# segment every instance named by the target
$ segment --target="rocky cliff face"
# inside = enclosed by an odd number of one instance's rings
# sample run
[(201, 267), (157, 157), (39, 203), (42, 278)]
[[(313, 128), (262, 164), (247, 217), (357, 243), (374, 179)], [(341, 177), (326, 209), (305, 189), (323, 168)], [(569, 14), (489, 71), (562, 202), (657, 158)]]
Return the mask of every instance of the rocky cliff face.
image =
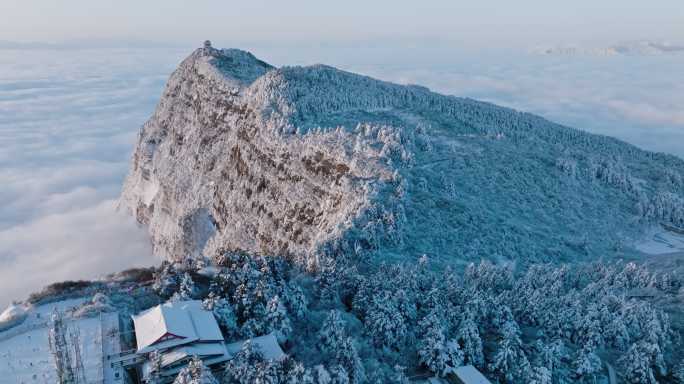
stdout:
[(135, 214), (139, 221), (148, 225), (156, 254), (173, 259), (214, 254), (222, 249), (306, 257), (315, 254), (320, 247), (339, 237), (369, 205), (369, 201), (378, 188), (373, 184), (383, 184), (393, 176), (379, 159), (383, 156), (376, 150), (355, 153), (351, 134), (341, 130), (304, 136), (288, 133), (287, 103), (271, 93), (283, 85), (276, 69), (243, 51), (204, 48), (195, 52), (181, 64), (170, 79), (154, 116), (144, 125), (133, 159), (132, 169), (125, 183), (122, 200)]
[[(671, 196), (667, 203), (675, 207), (684, 192), (682, 162), (674, 157), (649, 153), (615, 140), (555, 125), (537, 117), (475, 101), (438, 95), (422, 87), (395, 85), (324, 66), (274, 68), (246, 52), (205, 47), (192, 53), (171, 76), (153, 117), (142, 127), (121, 200), (149, 230), (156, 253), (166, 258), (211, 257), (226, 249), (273, 255), (284, 255), (315, 268), (322, 255), (350, 258), (373, 255), (380, 260), (427, 255), (445, 260), (471, 260), (483, 257), (513, 259), (554, 260), (612, 253), (638, 236), (639, 230), (658, 218), (644, 214), (659, 196)], [(669, 212), (668, 221), (677, 224), (678, 216)]]

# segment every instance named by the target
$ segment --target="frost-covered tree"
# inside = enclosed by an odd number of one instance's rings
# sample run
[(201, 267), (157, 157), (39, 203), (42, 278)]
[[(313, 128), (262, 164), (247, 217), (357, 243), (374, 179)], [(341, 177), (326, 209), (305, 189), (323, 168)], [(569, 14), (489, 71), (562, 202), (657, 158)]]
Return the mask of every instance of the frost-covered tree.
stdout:
[(189, 273), (185, 272), (180, 279), (180, 283), (178, 291), (172, 296), (171, 301), (180, 301), (191, 300), (195, 297), (197, 293), (197, 289), (193, 280)]
[(319, 301), (324, 305), (334, 305), (339, 302), (339, 280), (337, 277), (338, 272), (336, 262), (331, 258), (325, 258), (321, 264), (319, 273), (317, 276), (317, 281), (319, 285)]
[(196, 355), (189, 363), (188, 366), (182, 369), (172, 384), (218, 384), (218, 382), (211, 372)]
[(445, 376), (463, 364), (464, 356), (458, 344), (455, 340), (447, 340), (443, 323), (437, 314), (432, 313), (422, 320), (419, 325), (422, 336), (420, 339), (418, 352), (419, 358), (419, 362), (424, 365), (434, 373), (439, 376)]
[(278, 296), (274, 296), (268, 303), (265, 321), (267, 330), (270, 332), (275, 332), (277, 338), (279, 342), (283, 343), (287, 341), (292, 331), (292, 326), (286, 309), (280, 300)]
[(350, 384), (360, 384), (365, 382), (366, 375), (364, 367), (360, 359), (356, 348), (351, 337), (346, 337), (338, 347), (335, 354), (335, 359), (340, 366), (342, 366), (348, 374)]
[(551, 371), (545, 367), (534, 367), (530, 374), (530, 380), (527, 384), (551, 384), (553, 383)]
[(398, 349), (403, 345), (408, 336), (410, 323), (416, 315), (416, 310), (415, 305), (404, 291), (400, 289), (393, 292), (385, 291), (373, 297), (367, 310), (365, 320), (366, 329), (377, 346), (383, 346)]
[(574, 371), (576, 378), (582, 382), (595, 383), (597, 375), (602, 371), (602, 363), (600, 358), (596, 354), (592, 344), (587, 344), (579, 351), (574, 362)]
[(276, 365), (278, 374), (278, 382), (285, 384), (314, 384), (314, 375), (311, 370), (305, 368), (303, 364), (294, 360), (294, 359), (288, 356), (279, 362), (271, 363)]
[(166, 261), (164, 261), (160, 267), (154, 272), (154, 281), (152, 287), (156, 293), (163, 297), (170, 297), (178, 288), (179, 281), (177, 272), (175, 269), (173, 264)]
[(676, 194), (669, 192), (660, 192), (649, 201), (645, 202), (641, 201), (638, 206), (638, 208), (644, 218), (657, 220), (661, 220), (678, 227), (684, 227), (684, 198)]
[(279, 290), (271, 268), (263, 259), (248, 260), (238, 259), (240, 264), (236, 263), (231, 266), (236, 269), (229, 276), (224, 275), (223, 279), (229, 279), (226, 283), (232, 290), (232, 301), (238, 321), (241, 325), (240, 332), (243, 337), (254, 337), (266, 333), (266, 317), (268, 300), (275, 296)]
[(514, 328), (519, 328), (512, 312), (508, 305), (497, 305), (490, 313), (490, 321), (493, 327), (500, 330), (501, 333), (504, 333)]
[(529, 375), (530, 365), (528, 360), (522, 348), (522, 342), (520, 338), (520, 330), (517, 324), (514, 320), (508, 320), (501, 325), (500, 334), (501, 336), (498, 345), (498, 349), (496, 353), (493, 357), (490, 366), (490, 371), (494, 372), (505, 378), (508, 382), (524, 379)]
[(341, 318), (339, 312), (335, 310), (331, 310), (324, 321), (318, 334), (321, 348), (325, 352), (334, 354), (339, 346), (346, 338), (345, 323)]
[(603, 329), (603, 336), (610, 344), (616, 347), (620, 350), (626, 350), (630, 344), (631, 338), (629, 331), (625, 323), (625, 319), (621, 315), (610, 316), (604, 324)]
[(235, 335), (237, 328), (237, 319), (232, 306), (227, 299), (218, 297), (215, 294), (211, 293), (203, 300), (203, 308), (212, 312), (217, 321), (217, 322), (224, 332), (229, 335)]
[(619, 360), (623, 368), (624, 378), (628, 383), (635, 383), (653, 384), (657, 383), (655, 376), (653, 353), (653, 345), (650, 345), (646, 342), (639, 342), (632, 345), (624, 356)]
[(554, 374), (558, 368), (560, 368), (562, 360), (565, 356), (564, 345), (562, 341), (558, 339), (548, 344), (542, 344), (539, 350), (539, 361), (542, 367), (545, 367), (550, 373)]
[(464, 363), (472, 365), (481, 368), (484, 366), (484, 358), (482, 342), (477, 324), (473, 321), (471, 317), (467, 316), (461, 323), (459, 326), (457, 339), (460, 345), (464, 355)]
[(256, 317), (252, 318), (248, 318), (241, 326), (239, 331), (239, 335), (244, 338), (253, 338), (266, 333), (266, 329), (262, 318)]
[(350, 376), (346, 369), (341, 365), (334, 365), (329, 369), (330, 379), (330, 384), (351, 384)]
[(288, 286), (289, 294), (285, 296), (286, 305), (290, 313), (297, 319), (303, 319), (307, 311), (308, 304), (306, 296), (304, 292), (301, 287), (291, 282)]
[(223, 381), (224, 384), (243, 384), (256, 383), (258, 378), (260, 377), (263, 360), (263, 356), (252, 344), (251, 340), (246, 340), (240, 350), (226, 365)]

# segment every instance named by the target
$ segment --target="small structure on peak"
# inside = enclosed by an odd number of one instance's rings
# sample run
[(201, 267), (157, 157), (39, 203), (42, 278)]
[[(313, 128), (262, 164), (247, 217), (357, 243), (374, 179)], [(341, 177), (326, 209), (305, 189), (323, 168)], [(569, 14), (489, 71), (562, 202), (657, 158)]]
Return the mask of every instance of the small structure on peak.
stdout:
[(205, 49), (210, 49), (212, 48), (211, 41), (209, 40), (205, 40), (203, 45)]

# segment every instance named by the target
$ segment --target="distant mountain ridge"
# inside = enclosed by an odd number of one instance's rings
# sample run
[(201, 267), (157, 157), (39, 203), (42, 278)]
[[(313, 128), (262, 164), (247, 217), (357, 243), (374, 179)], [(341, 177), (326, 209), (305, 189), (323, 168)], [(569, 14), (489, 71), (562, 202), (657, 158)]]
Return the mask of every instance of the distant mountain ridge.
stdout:
[(326, 257), (380, 261), (426, 256), (448, 263), (486, 259), (530, 261), (559, 261), (609, 257), (633, 250), (632, 246), (646, 228), (661, 222), (684, 227), (684, 161), (673, 156), (644, 151), (618, 140), (554, 124), (542, 118), (474, 100), (436, 94), (423, 87), (398, 85), (320, 65), (276, 68), (241, 50), (218, 50), (208, 46), (192, 53), (171, 76), (155, 113), (142, 128), (120, 201), (150, 230), (155, 253), (167, 258), (212, 257), (225, 250), (288, 256), (313, 269)]
[(637, 56), (671, 54), (684, 52), (684, 45), (661, 41), (652, 41), (647, 40), (643, 41), (626, 42), (603, 47), (586, 47), (578, 45), (563, 45), (543, 47), (537, 47), (531, 50), (533, 53), (549, 55), (563, 55), (572, 56), (576, 55), (603, 56), (626, 55)]

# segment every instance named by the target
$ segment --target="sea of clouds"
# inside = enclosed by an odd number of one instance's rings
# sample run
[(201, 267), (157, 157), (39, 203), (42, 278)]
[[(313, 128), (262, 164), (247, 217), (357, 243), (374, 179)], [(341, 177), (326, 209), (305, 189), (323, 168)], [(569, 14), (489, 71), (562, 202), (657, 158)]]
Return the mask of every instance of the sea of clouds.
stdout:
[(19, 299), (49, 283), (69, 279), (89, 279), (130, 267), (151, 265), (157, 262), (152, 256), (144, 228), (139, 228), (130, 216), (116, 210), (116, 204), (138, 129), (153, 110), (167, 77), (184, 53), (160, 49), (153, 54), (145, 50), (37, 50), (0, 50), (0, 202), (0, 305)]
[[(117, 212), (116, 203), (139, 127), (152, 113), (166, 79), (189, 49), (46, 49), (0, 50), (0, 232), (0, 307), (15, 299), (21, 299), (46, 284), (67, 279), (89, 279), (129, 267), (150, 265), (159, 262), (152, 256), (145, 229), (140, 227), (124, 212)], [(684, 158), (684, 111), (681, 104), (684, 98), (684, 55), (593, 57), (571, 57), (494, 54), (460, 54), (438, 50), (413, 54), (411, 50), (384, 52), (369, 48), (350, 47), (346, 49), (301, 51), (264, 48), (254, 50), (257, 56), (277, 64), (322, 62), (395, 82), (420, 84), (442, 93), (471, 97), (539, 114), (557, 122), (598, 133), (612, 135), (647, 149), (672, 153)]]

